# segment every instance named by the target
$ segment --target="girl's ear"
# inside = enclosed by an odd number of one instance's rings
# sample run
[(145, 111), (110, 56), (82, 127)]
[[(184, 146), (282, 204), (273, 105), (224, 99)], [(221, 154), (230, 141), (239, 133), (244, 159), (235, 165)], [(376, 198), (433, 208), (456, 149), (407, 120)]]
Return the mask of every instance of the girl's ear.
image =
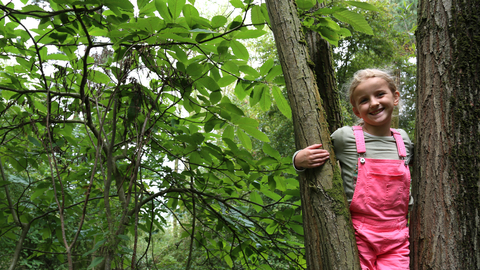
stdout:
[(361, 118), (360, 115), (359, 111), (357, 110), (355, 106), (353, 106), (353, 108), (352, 108), (354, 113), (357, 117)]
[(399, 91), (395, 91), (394, 96), (394, 106), (397, 106), (399, 103), (400, 99), (400, 95)]

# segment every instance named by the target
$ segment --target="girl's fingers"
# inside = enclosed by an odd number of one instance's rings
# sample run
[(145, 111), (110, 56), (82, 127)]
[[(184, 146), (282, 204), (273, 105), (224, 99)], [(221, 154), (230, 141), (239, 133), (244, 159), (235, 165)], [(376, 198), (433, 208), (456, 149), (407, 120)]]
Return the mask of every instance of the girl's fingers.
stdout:
[(315, 144), (311, 145), (305, 148), (306, 149), (316, 149), (321, 147), (323, 145), (321, 144)]

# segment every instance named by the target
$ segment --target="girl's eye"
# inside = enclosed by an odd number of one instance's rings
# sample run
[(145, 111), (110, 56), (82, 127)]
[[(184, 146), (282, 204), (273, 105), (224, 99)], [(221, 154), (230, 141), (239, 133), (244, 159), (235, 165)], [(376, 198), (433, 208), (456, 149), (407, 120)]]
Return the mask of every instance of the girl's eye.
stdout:
[(380, 93), (379, 92), (378, 97), (382, 97), (386, 94), (384, 93)]
[(360, 104), (365, 104), (363, 103), (367, 102), (367, 99), (361, 99), (360, 102)]

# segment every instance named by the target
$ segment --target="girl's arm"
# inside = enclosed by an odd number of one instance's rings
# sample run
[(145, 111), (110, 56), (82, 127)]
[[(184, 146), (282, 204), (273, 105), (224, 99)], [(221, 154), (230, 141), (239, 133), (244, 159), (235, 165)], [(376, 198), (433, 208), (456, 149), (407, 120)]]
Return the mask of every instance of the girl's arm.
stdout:
[(325, 150), (320, 148), (323, 144), (314, 144), (303, 149), (297, 152), (293, 159), (294, 167), (298, 170), (302, 170), (308, 168), (314, 168), (323, 165), (329, 158), (329, 152)]

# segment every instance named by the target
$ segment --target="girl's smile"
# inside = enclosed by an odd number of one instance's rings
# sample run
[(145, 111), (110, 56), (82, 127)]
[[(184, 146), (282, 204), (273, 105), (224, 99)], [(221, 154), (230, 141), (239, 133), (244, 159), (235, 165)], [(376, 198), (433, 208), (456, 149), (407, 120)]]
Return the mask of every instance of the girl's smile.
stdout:
[(377, 77), (373, 77), (365, 80), (358, 85), (353, 92), (353, 110), (356, 115), (364, 120), (364, 130), (372, 135), (383, 136), (390, 136), (390, 127), (393, 110), (396, 105), (398, 105), (399, 99), (399, 91), (392, 92), (387, 83), (384, 79)]

